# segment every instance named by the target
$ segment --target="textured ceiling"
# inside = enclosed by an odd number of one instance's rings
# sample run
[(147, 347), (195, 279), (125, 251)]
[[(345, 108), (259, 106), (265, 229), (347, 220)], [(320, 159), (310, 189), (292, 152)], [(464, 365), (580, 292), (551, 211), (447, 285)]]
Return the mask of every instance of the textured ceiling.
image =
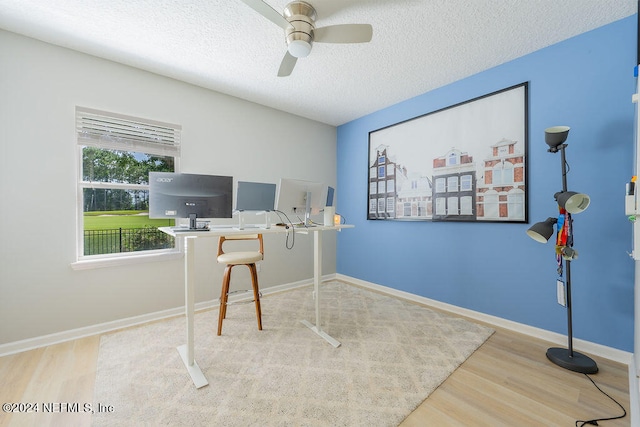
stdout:
[[(370, 23), (373, 27), (373, 40), (366, 44), (337, 44), (315, 43), (309, 57), (299, 59), (291, 77), (276, 77), (278, 68), (286, 50), (283, 30), (238, 0), (0, 0), (0, 28), (170, 77), (332, 125), (339, 125), (404, 100), (503, 63), (573, 36), (634, 14), (637, 10), (637, 0), (308, 0), (317, 10), (317, 26), (352, 23)], [(281, 13), (289, 0), (265, 0)]]

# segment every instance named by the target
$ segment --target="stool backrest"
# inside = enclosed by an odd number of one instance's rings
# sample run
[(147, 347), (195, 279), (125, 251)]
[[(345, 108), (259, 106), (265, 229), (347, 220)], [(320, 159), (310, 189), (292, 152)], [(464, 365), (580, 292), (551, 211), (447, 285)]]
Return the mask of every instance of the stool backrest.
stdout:
[(225, 241), (242, 241), (257, 240), (259, 244), (259, 249), (258, 251), (262, 254), (264, 254), (263, 239), (262, 234), (241, 234), (243, 235), (238, 235), (220, 236), (218, 243), (218, 252), (217, 257), (225, 253), (223, 249), (223, 245)]

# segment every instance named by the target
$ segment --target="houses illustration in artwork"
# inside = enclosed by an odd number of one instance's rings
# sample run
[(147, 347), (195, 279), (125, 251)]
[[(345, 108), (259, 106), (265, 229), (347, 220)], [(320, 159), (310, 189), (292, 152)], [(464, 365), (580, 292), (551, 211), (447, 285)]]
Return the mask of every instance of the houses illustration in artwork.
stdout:
[(474, 160), (469, 154), (453, 148), (443, 156), (433, 160), (433, 178), (434, 182), (433, 197), (434, 210), (433, 219), (438, 220), (450, 219), (471, 221), (476, 219), (476, 178)]
[(369, 219), (391, 219), (396, 218), (397, 182), (396, 174), (397, 166), (395, 162), (390, 159), (387, 153), (388, 149), (387, 145), (380, 145), (376, 151), (376, 158), (369, 172), (369, 200), (368, 215)]
[(524, 153), (517, 149), (517, 141), (503, 139), (489, 147), (489, 155), (478, 165), (469, 153), (453, 148), (440, 157), (424, 160), (432, 162), (432, 175), (428, 176), (418, 171), (410, 171), (394, 159), (389, 146), (381, 145), (376, 148), (376, 157), (370, 166), (368, 219), (389, 219), (467, 221), (521, 221), (525, 219), (525, 182)]
[(491, 155), (483, 160), (483, 179), (479, 181), (477, 192), (478, 219), (491, 220), (498, 220), (521, 221), (525, 220), (525, 164), (524, 153), (516, 150), (516, 141), (503, 139), (490, 147)]

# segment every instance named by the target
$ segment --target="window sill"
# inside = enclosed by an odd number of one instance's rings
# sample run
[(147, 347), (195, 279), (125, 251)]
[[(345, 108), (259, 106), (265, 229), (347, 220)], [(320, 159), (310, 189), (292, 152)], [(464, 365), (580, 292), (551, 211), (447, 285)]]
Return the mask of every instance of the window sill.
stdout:
[(126, 265), (131, 265), (152, 262), (161, 262), (169, 260), (178, 259), (182, 258), (184, 254), (180, 251), (172, 251), (170, 252), (134, 255), (127, 256), (92, 259), (86, 260), (81, 260), (71, 263), (71, 268), (74, 270), (84, 270), (108, 267), (112, 267)]

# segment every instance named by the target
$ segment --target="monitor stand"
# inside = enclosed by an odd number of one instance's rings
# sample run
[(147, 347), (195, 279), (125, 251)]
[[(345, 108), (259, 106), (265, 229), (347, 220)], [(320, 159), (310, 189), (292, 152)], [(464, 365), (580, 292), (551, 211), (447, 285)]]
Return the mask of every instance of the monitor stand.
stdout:
[(248, 225), (246, 224), (245, 215), (245, 211), (236, 211), (238, 215), (238, 226), (232, 228), (238, 230), (251, 229), (260, 228), (254, 225)]
[(271, 227), (270, 215), (270, 211), (262, 211), (257, 213), (258, 214), (264, 214), (265, 216), (265, 224), (264, 228), (266, 229), (270, 229)]
[(197, 216), (195, 213), (191, 213), (190, 215), (189, 213), (189, 228), (190, 230), (194, 230), (197, 229)]
[(209, 227), (206, 221), (205, 223), (206, 225), (200, 228), (197, 227), (197, 215), (194, 213), (189, 214), (189, 226), (185, 227), (178, 225), (170, 228), (175, 232), (182, 232), (203, 231), (209, 231)]

